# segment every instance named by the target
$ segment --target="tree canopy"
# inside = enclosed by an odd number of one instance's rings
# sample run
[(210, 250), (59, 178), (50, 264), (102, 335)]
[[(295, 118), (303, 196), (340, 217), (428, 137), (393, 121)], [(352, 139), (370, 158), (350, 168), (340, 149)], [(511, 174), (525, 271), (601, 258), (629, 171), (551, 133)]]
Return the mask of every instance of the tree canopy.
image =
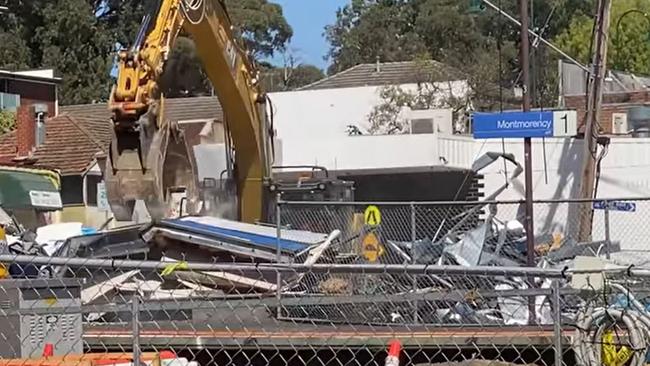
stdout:
[[(650, 2), (643, 0), (617, 0), (612, 3), (612, 8), (608, 48), (608, 65), (611, 69), (630, 72), (639, 74), (650, 75), (650, 16), (644, 14), (650, 14)], [(584, 15), (573, 18), (569, 27), (560, 34), (556, 40), (559, 46), (585, 63), (590, 63), (590, 55), (593, 19)]]
[(63, 77), (63, 84), (60, 91), (60, 99), (67, 103), (82, 103), (105, 99), (108, 94), (110, 83), (109, 73), (112, 47), (111, 42), (104, 29), (94, 16), (92, 6), (85, 0), (36, 0), (27, 2), (12, 0), (7, 3), (9, 11), (0, 15), (0, 56), (0, 68), (12, 69), (33, 68), (54, 68), (59, 75)]
[[(326, 58), (331, 63), (327, 73), (333, 74), (361, 63), (385, 62), (430, 59), (442, 62), (464, 72), (468, 82), (468, 95), (476, 109), (494, 109), (511, 107), (514, 100), (513, 88), (521, 85), (521, 74), (518, 50), (520, 37), (519, 27), (494, 10), (488, 8), (478, 13), (471, 12), (469, 0), (352, 0), (349, 4), (340, 8), (337, 13), (336, 21), (325, 29), (325, 35), (330, 45)], [(548, 0), (531, 2), (531, 27), (547, 39), (559, 37), (579, 19), (590, 19), (595, 7), (595, 0)], [(554, 102), (557, 90), (556, 72), (557, 56), (531, 37), (531, 51), (533, 83), (532, 92), (534, 105), (547, 105)], [(384, 103), (379, 107), (386, 108), (375, 112), (371, 130), (384, 131), (400, 131), (395, 114), (402, 105), (422, 96), (420, 92), (410, 95), (390, 89), (382, 90)], [(493, 0), (492, 2), (514, 16), (518, 15), (517, 1)], [(453, 105), (462, 105), (461, 101), (453, 101)], [(566, 51), (573, 51), (567, 46)]]
[[(128, 0), (8, 0), (6, 5), (9, 10), (0, 15), (0, 68), (14, 70), (33, 68), (52, 68), (63, 80), (59, 96), (61, 104), (88, 103), (107, 100), (112, 82), (110, 74), (118, 47), (131, 45), (138, 31), (143, 17), (156, 1)], [(284, 17), (281, 6), (272, 1), (262, 0), (226, 0), (226, 4), (236, 29), (255, 58), (261, 59), (271, 57), (280, 52), (284, 52), (293, 34), (293, 30)], [(180, 37), (170, 56), (171, 63), (165, 67), (167, 71), (162, 81), (163, 87), (173, 95), (192, 95), (205, 93), (209, 90), (193, 45), (187, 38)], [(300, 68), (294, 75), (302, 74), (308, 69)]]
[[(446, 0), (353, 0), (338, 10), (336, 21), (325, 29), (325, 34), (331, 46), (325, 58), (331, 62), (327, 73), (332, 74), (361, 63), (400, 61), (428, 58), (443, 62), (466, 73), (474, 100), (486, 108), (499, 108), (503, 103), (495, 104), (495, 100), (502, 99), (521, 83), (521, 74), (518, 50), (519, 44), (519, 27), (489, 7), (478, 13), (470, 12), (470, 1)], [(563, 50), (574, 56), (587, 54), (596, 0), (547, 0), (531, 2), (531, 27), (545, 38), (557, 41)], [(532, 93), (534, 105), (547, 105), (554, 102), (557, 91), (557, 55), (531, 37)], [(627, 44), (624, 59), (630, 64), (650, 66), (650, 62), (644, 62), (644, 54), (631, 56), (639, 44)], [(493, 0), (492, 2), (514, 16), (518, 15), (517, 1)], [(629, 8), (645, 2), (640, 8), (645, 12), (650, 3), (639, 0), (623, 0), (614, 2), (618, 9), (627, 1)], [(627, 25), (630, 37), (622, 37), (629, 43), (640, 26)], [(630, 15), (636, 23), (644, 21), (643, 17)], [(625, 66), (624, 62), (614, 62), (612, 66)], [(638, 49), (643, 50), (650, 46), (650, 41)], [(635, 40), (639, 42), (642, 37), (637, 34)]]

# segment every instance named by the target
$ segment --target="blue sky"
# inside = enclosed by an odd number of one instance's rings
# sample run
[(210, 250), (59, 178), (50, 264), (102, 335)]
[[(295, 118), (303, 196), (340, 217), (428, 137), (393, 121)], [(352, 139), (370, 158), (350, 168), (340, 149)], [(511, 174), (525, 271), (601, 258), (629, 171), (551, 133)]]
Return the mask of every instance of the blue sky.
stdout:
[[(323, 58), (327, 52), (328, 46), (326, 39), (323, 35), (325, 26), (333, 23), (336, 18), (336, 10), (350, 1), (348, 0), (270, 0), (281, 5), (282, 5), (285, 17), (293, 29), (294, 33), (290, 47), (292, 53), (299, 63), (304, 63), (313, 64), (323, 69), (327, 67), (327, 63)], [(274, 63), (282, 64), (282, 57), (277, 55), (274, 59)]]

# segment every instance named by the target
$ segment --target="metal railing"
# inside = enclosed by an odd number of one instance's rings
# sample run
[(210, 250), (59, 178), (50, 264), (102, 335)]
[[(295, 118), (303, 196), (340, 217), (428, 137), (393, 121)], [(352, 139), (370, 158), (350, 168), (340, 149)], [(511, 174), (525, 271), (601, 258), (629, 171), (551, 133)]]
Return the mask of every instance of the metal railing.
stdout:
[[(188, 247), (182, 257), (195, 258), (171, 262), (166, 259), (167, 242), (156, 244), (150, 253), (128, 258), (95, 258), (0, 255), (15, 279), (0, 280), (0, 360), (39, 357), (48, 347), (59, 361), (71, 364), (73, 355), (85, 352), (99, 354), (128, 353), (130, 358), (151, 361), (151, 352), (172, 351), (179, 357), (205, 365), (375, 365), (384, 363), (388, 343), (395, 339), (401, 343), (400, 364), (498, 363), (550, 365), (598, 365), (624, 359), (635, 366), (645, 362), (650, 334), (650, 267), (645, 267), (649, 200), (613, 200), (595, 203), (591, 241), (579, 242), (576, 237), (578, 218), (575, 213), (588, 201), (536, 201), (536, 268), (525, 267), (525, 244), (520, 202), (376, 203), (304, 203), (280, 202), (276, 211), (276, 259), (245, 263), (241, 257), (228, 262), (198, 259)], [(318, 238), (307, 250), (293, 248), (308, 241)], [(91, 365), (96, 361), (80, 360), (77, 364)], [(44, 273), (56, 274), (57, 278), (42, 278)], [(69, 355), (68, 361), (56, 357)]]
[[(45, 344), (51, 344), (56, 356), (85, 352), (132, 352), (138, 354), (167, 350), (202, 364), (290, 363), (295, 365), (345, 363), (368, 365), (382, 363), (389, 342), (395, 338), (402, 343), (401, 364), (438, 363), (484, 360), (512, 363), (570, 365), (575, 363), (577, 334), (581, 317), (607, 305), (612, 313), (621, 308), (631, 313), (634, 299), (643, 301), (649, 292), (650, 269), (619, 267), (604, 270), (559, 268), (473, 267), (423, 265), (339, 264), (270, 264), (162, 263), (154, 261), (116, 261), (3, 255), (0, 261), (12, 264), (66, 266), (70, 269), (66, 278), (7, 280), (0, 287), (0, 318), (3, 322), (0, 339), (2, 358), (35, 357), (41, 355)], [(266, 283), (278, 275), (285, 279), (281, 291), (242, 290), (236, 275)], [(630, 331), (623, 324), (614, 343), (627, 348), (632, 355), (646, 352), (624, 336)], [(599, 341), (585, 342), (586, 349), (602, 346)], [(528, 313), (530, 300), (535, 304), (533, 317)], [(413, 276), (417, 276), (417, 287), (411, 288)], [(216, 278), (219, 284), (220, 291), (211, 281)], [(392, 286), (377, 286), (382, 281)], [(614, 334), (608, 327), (604, 332)]]

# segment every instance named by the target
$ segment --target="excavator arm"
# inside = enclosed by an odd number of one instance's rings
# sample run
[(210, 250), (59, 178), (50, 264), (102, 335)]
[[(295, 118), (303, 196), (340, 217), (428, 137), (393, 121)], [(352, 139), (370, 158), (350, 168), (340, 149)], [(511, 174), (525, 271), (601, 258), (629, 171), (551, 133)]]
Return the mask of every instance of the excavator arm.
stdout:
[(170, 50), (181, 29), (188, 33), (193, 40), (205, 71), (211, 82), (222, 106), (226, 129), (230, 136), (234, 151), (240, 220), (251, 222), (261, 220), (264, 210), (264, 180), (270, 176), (269, 132), (265, 114), (265, 97), (258, 86), (257, 70), (235, 37), (225, 6), (221, 0), (160, 0), (144, 20), (135, 43), (131, 49), (120, 52), (117, 83), (113, 88), (109, 104), (113, 117), (114, 135), (105, 170), (108, 200), (117, 220), (130, 220), (135, 200), (144, 200), (153, 219), (168, 216), (172, 192), (179, 187), (184, 187), (189, 207), (195, 203), (197, 184), (192, 151), (185, 140), (181, 129), (173, 122), (164, 118), (164, 96), (160, 94), (159, 81)]

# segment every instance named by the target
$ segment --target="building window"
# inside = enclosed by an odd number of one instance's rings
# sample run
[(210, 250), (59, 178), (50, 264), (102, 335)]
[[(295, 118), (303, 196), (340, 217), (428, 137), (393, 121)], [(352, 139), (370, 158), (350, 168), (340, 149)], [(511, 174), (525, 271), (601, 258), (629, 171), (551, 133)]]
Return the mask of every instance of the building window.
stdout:
[(18, 107), (20, 106), (20, 95), (0, 92), (0, 109), (5, 109), (14, 112), (16, 112)]
[(96, 175), (88, 174), (85, 179), (86, 189), (86, 205), (96, 207), (97, 205), (97, 189), (98, 184), (102, 182), (102, 175)]
[(84, 205), (83, 194), (83, 177), (80, 175), (72, 175), (68, 176), (61, 176), (61, 196), (63, 205)]
[(45, 126), (45, 114), (39, 112), (36, 116), (36, 127), (35, 132), (36, 134), (35, 139), (36, 143), (36, 147), (38, 147), (42, 146), (45, 142), (46, 133)]

